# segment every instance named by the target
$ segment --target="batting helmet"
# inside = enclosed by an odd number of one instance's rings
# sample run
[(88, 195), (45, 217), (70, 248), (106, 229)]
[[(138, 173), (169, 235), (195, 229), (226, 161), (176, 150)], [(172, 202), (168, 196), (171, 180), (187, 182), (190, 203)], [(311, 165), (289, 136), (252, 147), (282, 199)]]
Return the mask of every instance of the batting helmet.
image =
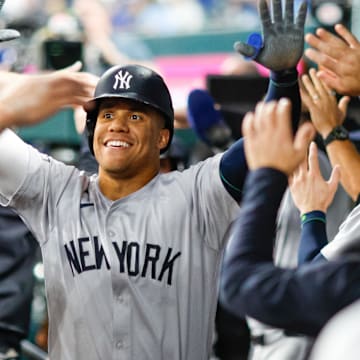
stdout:
[[(20, 33), (16, 30), (12, 29), (1, 29), (0, 32), (0, 42), (3, 42), (15, 39), (19, 37), (20, 37)], [(5, 2), (5, 0), (0, 1), (0, 12)]]
[(165, 152), (170, 145), (174, 130), (174, 112), (170, 93), (162, 77), (152, 70), (146, 67), (138, 65), (128, 65), (126, 66), (114, 66), (107, 70), (101, 77), (96, 87), (94, 98), (85, 104), (84, 108), (87, 113), (86, 130), (87, 128), (89, 147), (94, 155), (93, 144), (94, 131), (98, 114), (99, 106), (101, 100), (107, 98), (117, 98), (133, 100), (147, 105), (159, 111), (165, 117), (165, 128), (169, 129), (170, 133), (169, 141), (166, 147), (160, 151)]

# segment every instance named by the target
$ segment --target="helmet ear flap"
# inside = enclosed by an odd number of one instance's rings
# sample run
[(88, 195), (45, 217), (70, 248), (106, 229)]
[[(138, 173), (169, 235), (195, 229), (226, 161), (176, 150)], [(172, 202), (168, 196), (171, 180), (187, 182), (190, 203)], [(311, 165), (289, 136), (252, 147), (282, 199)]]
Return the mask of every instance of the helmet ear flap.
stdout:
[(85, 128), (86, 134), (88, 138), (88, 143), (91, 154), (94, 155), (93, 141), (94, 139), (94, 132), (96, 124), (98, 111), (97, 110), (89, 113), (88, 114), (86, 121), (86, 125)]

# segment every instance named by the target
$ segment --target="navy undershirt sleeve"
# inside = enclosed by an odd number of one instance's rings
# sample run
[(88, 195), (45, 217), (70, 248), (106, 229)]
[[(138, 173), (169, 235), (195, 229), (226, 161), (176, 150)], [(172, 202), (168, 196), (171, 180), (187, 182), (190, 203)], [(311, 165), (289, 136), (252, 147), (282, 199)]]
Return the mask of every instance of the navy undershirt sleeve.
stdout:
[(277, 100), (281, 98), (287, 98), (291, 100), (292, 106), (292, 124), (293, 132), (295, 133), (298, 127), (300, 118), (301, 110), (301, 101), (298, 80), (298, 73), (296, 69), (291, 69), (277, 72), (270, 72), (270, 80), (268, 90), (265, 99), (266, 102), (273, 100)]
[[(244, 148), (243, 139), (238, 139), (224, 154), (220, 163), (220, 176), (225, 187), (231, 196), (238, 202), (240, 202), (242, 198), (242, 191), (245, 179), (248, 169), (244, 152)], [(298, 74), (296, 68), (279, 72), (271, 72), (270, 79), (265, 101), (278, 100), (284, 97), (289, 98), (292, 103), (292, 122), (294, 131), (297, 129), (300, 117), (301, 103), (298, 82)]]
[(326, 231), (326, 216), (324, 212), (320, 211), (312, 211), (302, 215), (301, 220), (301, 224), (302, 228), (299, 248), (298, 255), (298, 266), (306, 262), (324, 260), (325, 258), (321, 255), (320, 251), (328, 242)]

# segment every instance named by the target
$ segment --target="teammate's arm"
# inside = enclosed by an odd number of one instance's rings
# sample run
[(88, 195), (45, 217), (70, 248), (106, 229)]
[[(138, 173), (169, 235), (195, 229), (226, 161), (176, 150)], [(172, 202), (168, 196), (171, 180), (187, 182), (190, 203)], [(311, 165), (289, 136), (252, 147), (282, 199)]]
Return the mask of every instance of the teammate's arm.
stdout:
[(0, 83), (4, 85), (0, 90), (0, 174), (1, 194), (8, 199), (18, 188), (26, 175), (29, 158), (29, 146), (22, 141), (16, 134), (7, 128), (17, 126), (32, 125), (42, 121), (66, 106), (72, 106), (81, 105), (91, 98), (98, 78), (90, 74), (77, 72), (82, 64), (76, 64), (72, 67), (51, 73), (35, 75), (15, 74), (3, 74), (4, 78)]
[[(310, 111), (311, 119), (318, 133), (325, 139), (333, 129), (340, 125), (344, 122), (350, 97), (346, 96), (340, 98), (339, 103), (333, 91), (318, 77), (319, 73), (314, 69), (310, 69), (309, 74), (302, 77), (301, 85), (301, 93), (303, 101)], [(334, 167), (337, 164), (341, 165), (342, 176), (341, 177), (341, 182), (345, 190), (354, 201), (358, 199), (360, 192), (360, 156), (354, 144), (348, 139), (342, 140), (335, 140), (326, 145), (326, 150), (331, 163)]]
[(309, 261), (319, 254), (321, 248), (327, 244), (326, 227), (326, 219), (325, 215), (330, 205), (333, 201), (339, 183), (340, 173), (339, 167), (335, 167), (332, 171), (329, 180), (324, 179), (320, 170), (318, 149), (314, 142), (310, 145), (308, 157), (300, 165), (289, 178), (289, 185), (294, 203), (299, 210), (301, 215), (302, 231), (298, 259), (299, 264)]
[[(266, 0), (260, 0), (259, 10), (261, 19), (263, 36), (259, 34), (251, 34), (247, 43), (239, 42), (235, 43), (235, 49), (246, 58), (254, 61), (266, 67), (271, 70), (269, 85), (265, 101), (267, 102), (285, 97), (289, 98), (292, 104), (292, 124), (293, 132), (295, 132), (298, 126), (300, 115), (301, 103), (298, 82), (298, 74), (296, 67), (303, 53), (304, 43), (304, 26), (306, 14), (306, 1), (301, 4), (295, 23), (294, 18), (293, 0), (287, 0), (284, 15), (283, 14), (280, 0), (276, 0), (272, 1), (273, 17), (274, 21), (272, 23), (269, 9)], [(232, 145), (222, 157), (220, 165), (220, 175), (225, 187), (236, 201), (241, 201), (242, 197), (242, 190), (246, 174), (248, 170), (244, 153), (243, 139), (240, 139)]]
[(270, 325), (309, 335), (316, 335), (327, 321), (339, 310), (360, 297), (359, 287), (353, 285), (360, 281), (360, 268), (357, 261), (348, 261), (307, 264), (295, 270), (281, 269), (273, 265), (273, 242), (278, 209), (288, 182), (288, 177), (305, 157), (307, 144), (315, 133), (310, 123), (303, 124), (296, 133), (294, 141), (292, 137), (288, 105), (278, 105), (270, 103), (258, 106), (254, 114), (248, 114), (243, 123), (243, 132), (246, 139), (245, 146), (250, 172), (245, 185), (245, 194), (239, 216), (234, 228), (233, 238), (225, 260), (221, 295), (224, 304), (235, 313), (240, 316), (248, 315)]
[(81, 63), (76, 63), (68, 68), (50, 73), (32, 75), (20, 74), (12, 81), (0, 89), (0, 107), (1, 111), (0, 126), (1, 130), (7, 127), (33, 125), (42, 121), (66, 106), (82, 106), (93, 94), (98, 78), (88, 73), (78, 72), (81, 67)]

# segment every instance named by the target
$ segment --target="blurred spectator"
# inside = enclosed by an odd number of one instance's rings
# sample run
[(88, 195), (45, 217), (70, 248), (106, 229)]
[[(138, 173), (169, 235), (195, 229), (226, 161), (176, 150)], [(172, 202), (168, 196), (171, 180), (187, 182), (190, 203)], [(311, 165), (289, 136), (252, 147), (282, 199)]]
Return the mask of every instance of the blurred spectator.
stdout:
[(100, 1), (94, 0), (90, 2), (86, 0), (75, 0), (73, 8), (80, 21), (84, 34), (86, 44), (85, 53), (87, 70), (96, 74), (100, 74), (109, 67), (116, 64), (123, 64), (136, 61), (136, 62), (155, 69), (155, 65), (152, 60), (153, 55), (150, 50), (141, 39), (132, 33), (116, 30), (112, 24), (111, 19), (104, 6)]
[(2, 353), (7, 353), (11, 348), (19, 352), (21, 340), (26, 339), (29, 334), (30, 318), (34, 282), (33, 269), (36, 260), (40, 257), (38, 244), (28, 229), (17, 214), (10, 209), (0, 206), (0, 252), (1, 256), (0, 267), (0, 278), (1, 282), (0, 295), (0, 359)]
[(172, 35), (177, 34), (197, 32), (203, 29), (205, 24), (205, 14), (200, 4), (193, 0), (167, 0), (159, 1), (149, 0), (147, 5), (138, 15), (136, 25), (139, 32), (148, 35)]

